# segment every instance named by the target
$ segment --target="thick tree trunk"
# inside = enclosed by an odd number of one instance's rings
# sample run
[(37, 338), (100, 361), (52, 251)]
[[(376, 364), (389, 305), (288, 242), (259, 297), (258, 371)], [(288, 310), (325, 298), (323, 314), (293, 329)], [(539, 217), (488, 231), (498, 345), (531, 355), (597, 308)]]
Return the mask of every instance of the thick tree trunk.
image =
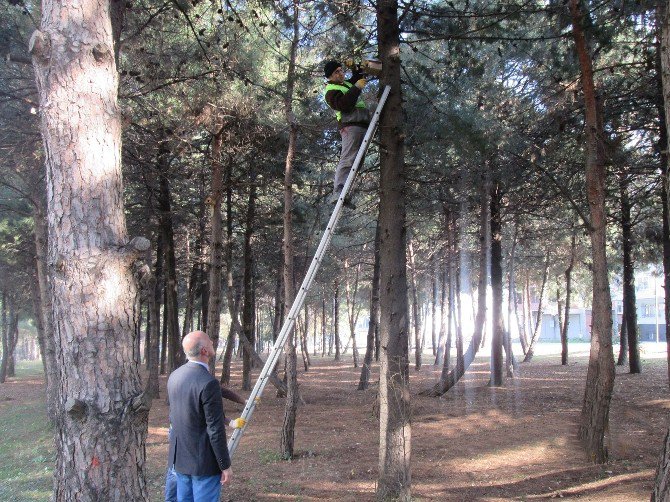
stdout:
[[(289, 130), (289, 140), (285, 165), (284, 192), (284, 233), (283, 237), (284, 271), (283, 279), (284, 283), (286, 315), (295, 298), (294, 276), (294, 254), (292, 216), (293, 207), (292, 198), (293, 192), (292, 187), (296, 145), (298, 134), (298, 125), (292, 107), (295, 79), (296, 59), (300, 32), (298, 0), (293, 1), (293, 33), (290, 50), (284, 109)], [(281, 436), (280, 454), (283, 459), (288, 460), (292, 459), (294, 455), (294, 437), (298, 403), (299, 399), (297, 375), (297, 360), (295, 342), (295, 328), (289, 335), (285, 343), (287, 392)]]
[(605, 444), (605, 435), (608, 429), (608, 419), (615, 374), (612, 346), (612, 335), (611, 298), (609, 285), (606, 254), (605, 167), (603, 138), (605, 134), (593, 74), (592, 56), (582, 27), (590, 24), (587, 13), (582, 12), (579, 0), (570, 0), (569, 5), (572, 18), (572, 31), (581, 71), (581, 83), (584, 96), (586, 147), (586, 190), (590, 211), (590, 232), (592, 248), (593, 284), (591, 347), (579, 434), (586, 447), (587, 453), (594, 462), (602, 463), (607, 460), (608, 453)]
[[(543, 304), (544, 295), (547, 281), (550, 258), (549, 250), (546, 250), (545, 261), (543, 269), (542, 281), (538, 301), (537, 314), (533, 331), (523, 362), (530, 362), (534, 354), (535, 345), (539, 339), (542, 330)], [(530, 319), (532, 320), (532, 314), (529, 307), (528, 314)]]
[(631, 374), (641, 373), (641, 364), (638, 343), (636, 297), (634, 279), (634, 271), (635, 267), (633, 253), (634, 245), (632, 233), (631, 205), (628, 193), (628, 185), (629, 181), (625, 172), (620, 177), (621, 219), (622, 229), (623, 277), (623, 296), (625, 317), (624, 321), (627, 327), (627, 337), (629, 356), (629, 368)]
[(61, 371), (57, 391), (62, 407), (56, 421), (53, 501), (138, 501), (149, 500), (144, 470), (148, 406), (142, 390), (135, 348), (137, 288), (131, 268), (148, 241), (136, 238), (129, 244), (125, 222), (121, 168), (121, 121), (117, 101), (118, 73), (115, 65), (113, 32), (109, 9), (112, 2), (96, 0), (56, 2), (44, 0), (40, 30), (33, 34), (30, 45), (37, 82), (47, 173), (48, 210), (50, 281), (57, 357)]
[(366, 390), (369, 386), (369, 382), (372, 360), (374, 351), (375, 335), (378, 330), (379, 308), (379, 293), (380, 271), (380, 226), (378, 217), (376, 228), (374, 246), (374, 258), (373, 273), (370, 296), (369, 323), (368, 332), (366, 342), (366, 349), (359, 382), (358, 390)]
[(411, 475), (410, 462), (411, 442), (408, 339), (409, 333), (409, 315), (407, 302), (405, 200), (404, 159), (404, 134), (402, 130), (402, 100), (400, 70), (400, 50), (398, 8), (397, 0), (382, 0), (377, 3), (377, 17), (379, 52), (383, 65), (381, 83), (392, 87), (380, 123), (380, 239), (380, 326), (381, 350), (379, 399), (380, 421), (379, 476), (376, 493), (378, 500), (394, 499), (408, 502), (411, 498)]

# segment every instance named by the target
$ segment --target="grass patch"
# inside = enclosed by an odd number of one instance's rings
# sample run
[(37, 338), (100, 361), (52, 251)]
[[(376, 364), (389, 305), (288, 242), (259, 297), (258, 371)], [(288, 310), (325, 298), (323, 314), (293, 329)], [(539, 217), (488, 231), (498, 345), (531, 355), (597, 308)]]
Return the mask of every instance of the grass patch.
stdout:
[(281, 455), (277, 452), (272, 450), (268, 450), (262, 449), (258, 453), (260, 464), (265, 465), (274, 464), (281, 461)]
[(18, 379), (27, 378), (43, 377), (44, 373), (44, 368), (41, 360), (37, 360), (33, 361), (21, 361), (17, 362), (15, 368), (16, 372), (16, 376)]
[[(6, 407), (0, 411), (0, 468), (0, 500), (15, 501), (49, 501), (52, 491), (52, 472), (54, 461), (54, 453), (52, 432), (47, 420), (43, 403), (38, 400), (18, 405)], [(24, 371), (31, 372), (32, 368), (17, 367), (17, 374), (25, 375)]]

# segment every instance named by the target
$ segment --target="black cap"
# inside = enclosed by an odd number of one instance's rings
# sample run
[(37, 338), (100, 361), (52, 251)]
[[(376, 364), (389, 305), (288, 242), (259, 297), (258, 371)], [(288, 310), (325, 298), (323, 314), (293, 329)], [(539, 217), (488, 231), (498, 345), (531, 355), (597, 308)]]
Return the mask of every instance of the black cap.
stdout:
[(340, 67), (343, 66), (339, 62), (335, 60), (332, 60), (325, 63), (324, 70), (325, 77), (328, 78)]

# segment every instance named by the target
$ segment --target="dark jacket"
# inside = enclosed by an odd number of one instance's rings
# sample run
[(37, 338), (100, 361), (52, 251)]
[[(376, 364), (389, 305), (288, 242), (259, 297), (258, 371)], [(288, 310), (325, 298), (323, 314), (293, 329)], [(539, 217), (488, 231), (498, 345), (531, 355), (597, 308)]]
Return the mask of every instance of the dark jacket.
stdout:
[(221, 389), (217, 380), (200, 364), (189, 361), (171, 374), (168, 380), (168, 393), (170, 405), (170, 419), (172, 430), (168, 460), (178, 473), (199, 476), (207, 476), (218, 475), (231, 465), (224, 428), (225, 420), (222, 403)]
[[(349, 125), (355, 125), (366, 128), (368, 127), (370, 120), (369, 111), (366, 109), (357, 109), (355, 105), (361, 93), (361, 89), (354, 85), (345, 93), (338, 90), (328, 90), (324, 97), (327, 104), (334, 110), (342, 112), (342, 120), (337, 122), (340, 129)], [(347, 81), (353, 84), (363, 76), (356, 73)]]

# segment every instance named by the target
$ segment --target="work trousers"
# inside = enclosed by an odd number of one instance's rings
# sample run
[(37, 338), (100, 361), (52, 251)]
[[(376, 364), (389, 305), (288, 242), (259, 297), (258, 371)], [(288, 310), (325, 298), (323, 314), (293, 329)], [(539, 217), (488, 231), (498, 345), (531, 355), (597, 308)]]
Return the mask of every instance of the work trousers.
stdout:
[(352, 125), (341, 128), (340, 132), (342, 139), (342, 147), (340, 159), (335, 172), (334, 187), (336, 193), (343, 187), (363, 140), (367, 129), (359, 126)]

